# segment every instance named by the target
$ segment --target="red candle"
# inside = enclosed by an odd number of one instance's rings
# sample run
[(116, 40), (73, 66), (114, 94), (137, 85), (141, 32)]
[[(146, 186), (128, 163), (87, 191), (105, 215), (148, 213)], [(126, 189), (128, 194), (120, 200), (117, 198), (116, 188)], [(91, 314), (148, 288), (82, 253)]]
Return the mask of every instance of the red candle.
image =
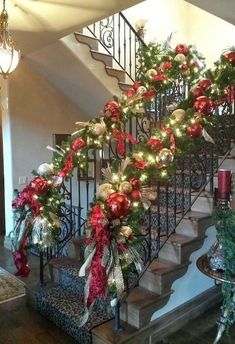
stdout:
[(218, 170), (218, 198), (220, 199), (224, 199), (228, 200), (230, 199), (231, 189), (232, 175), (231, 170), (227, 170), (221, 169), (222, 170)]

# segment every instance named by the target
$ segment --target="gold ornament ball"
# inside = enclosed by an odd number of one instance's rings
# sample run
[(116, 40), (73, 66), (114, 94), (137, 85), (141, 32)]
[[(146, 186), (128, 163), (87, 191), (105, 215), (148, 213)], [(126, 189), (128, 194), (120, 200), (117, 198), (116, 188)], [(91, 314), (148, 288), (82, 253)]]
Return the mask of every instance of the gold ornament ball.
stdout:
[(121, 226), (120, 230), (120, 234), (125, 237), (128, 238), (132, 233), (132, 229), (128, 226)]
[(44, 163), (39, 166), (37, 171), (39, 175), (45, 177), (43, 176), (48, 176), (53, 174), (54, 170), (53, 171), (53, 166), (52, 164)]
[(174, 116), (175, 120), (178, 122), (182, 122), (184, 120), (185, 116), (185, 110), (181, 109), (175, 109), (177, 110), (173, 111), (172, 116)]
[(163, 165), (165, 167), (169, 165), (173, 162), (174, 158), (174, 156), (170, 149), (164, 148), (159, 152), (159, 154), (158, 159), (159, 157), (159, 163)]
[(120, 191), (126, 194), (127, 194), (131, 193), (132, 189), (132, 185), (127, 181), (125, 181), (121, 183), (120, 186)]
[(194, 119), (197, 121), (201, 119), (202, 115), (200, 112), (195, 112), (193, 115)]
[(146, 72), (146, 76), (150, 79), (152, 79), (153, 76), (157, 75), (157, 71), (154, 69), (150, 69)]
[(185, 55), (181, 54), (177, 54), (174, 58), (175, 61), (181, 63), (179, 64), (183, 64), (186, 60), (186, 59)]
[(104, 134), (106, 130), (105, 126), (99, 123), (97, 123), (93, 125), (91, 129), (92, 134), (96, 136), (102, 135)]
[(98, 186), (96, 195), (98, 199), (105, 200), (110, 194), (115, 192), (115, 190), (113, 188), (112, 184), (106, 183), (103, 184)]
[(142, 94), (146, 92), (147, 92), (147, 90), (145, 86), (139, 86), (137, 90), (137, 93), (141, 95)]

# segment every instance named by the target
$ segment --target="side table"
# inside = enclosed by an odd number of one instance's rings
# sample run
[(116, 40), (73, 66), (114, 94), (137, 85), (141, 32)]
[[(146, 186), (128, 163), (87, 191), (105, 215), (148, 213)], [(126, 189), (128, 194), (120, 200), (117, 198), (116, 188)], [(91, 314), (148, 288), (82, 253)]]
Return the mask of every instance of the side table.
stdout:
[(213, 344), (217, 344), (221, 338), (224, 332), (226, 327), (232, 325), (231, 321), (229, 321), (230, 317), (229, 316), (229, 312), (233, 312), (234, 314), (234, 309), (233, 305), (235, 304), (235, 280), (230, 280), (226, 279), (224, 271), (215, 270), (217, 271), (215, 271), (210, 268), (210, 263), (208, 258), (206, 254), (200, 257), (199, 257), (196, 263), (197, 267), (202, 273), (215, 280), (215, 283), (220, 282), (223, 284), (226, 284), (231, 286), (231, 293), (230, 297), (231, 299), (230, 308), (228, 309), (223, 307), (222, 312), (222, 313), (218, 322), (218, 329), (216, 337), (213, 343)]

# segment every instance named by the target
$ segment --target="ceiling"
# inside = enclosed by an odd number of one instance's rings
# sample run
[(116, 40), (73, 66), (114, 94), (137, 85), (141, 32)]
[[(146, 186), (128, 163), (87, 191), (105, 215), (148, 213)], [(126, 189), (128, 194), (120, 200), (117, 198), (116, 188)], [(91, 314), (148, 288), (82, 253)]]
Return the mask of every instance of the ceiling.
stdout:
[(141, 0), (56, 0), (6, 0), (6, 6), (9, 16), (9, 25), (16, 47), (20, 47), (23, 56), (29, 53), (37, 50), (44, 46), (54, 42), (58, 39), (63, 37), (85, 26), (141, 2)]
[(235, 0), (184, 0), (189, 3), (194, 5), (210, 13), (215, 15), (228, 22), (234, 25), (235, 25)]

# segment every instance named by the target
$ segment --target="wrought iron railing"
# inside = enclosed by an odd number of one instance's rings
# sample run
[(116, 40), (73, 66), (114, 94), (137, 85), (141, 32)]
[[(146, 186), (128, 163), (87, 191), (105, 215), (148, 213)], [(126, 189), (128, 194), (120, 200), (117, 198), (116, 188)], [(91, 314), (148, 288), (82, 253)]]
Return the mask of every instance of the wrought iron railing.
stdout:
[(136, 80), (136, 75), (139, 63), (137, 57), (137, 53), (140, 47), (145, 44), (141, 37), (140, 37), (132, 26), (122, 13), (120, 12), (100, 21), (93, 24), (87, 27), (87, 28), (93, 36), (97, 38), (105, 50), (112, 56), (114, 60), (121, 69), (125, 71), (132, 81)]

